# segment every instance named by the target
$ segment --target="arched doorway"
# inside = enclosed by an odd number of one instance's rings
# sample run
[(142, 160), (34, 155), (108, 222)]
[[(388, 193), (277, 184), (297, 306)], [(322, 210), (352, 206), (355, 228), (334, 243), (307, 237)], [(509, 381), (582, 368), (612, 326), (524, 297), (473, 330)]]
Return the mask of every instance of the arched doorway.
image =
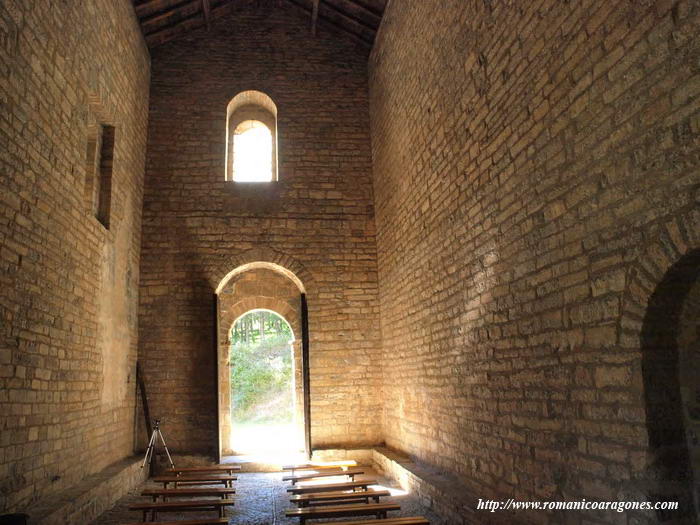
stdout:
[[(292, 272), (274, 263), (260, 262), (242, 265), (227, 274), (216, 289), (217, 351), (217, 383), (218, 395), (219, 457), (249, 451), (236, 449), (233, 445), (236, 439), (245, 437), (245, 427), (241, 426), (242, 433), (236, 433), (235, 408), (236, 386), (232, 380), (231, 365), (236, 363), (231, 350), (238, 334), (236, 322), (250, 312), (267, 312), (283, 319), (293, 337), (291, 341), (292, 375), (293, 436), (276, 448), (280, 451), (293, 449), (309, 449), (308, 360), (303, 357), (308, 350), (304, 343), (309, 337), (304, 338), (305, 298), (303, 285)], [(255, 424), (250, 413), (245, 422), (250, 431)]]
[[(674, 514), (675, 523), (695, 523), (699, 506), (700, 476), (700, 360), (700, 250), (694, 250), (684, 256), (667, 271), (652, 293), (643, 319), (641, 337), (645, 405), (650, 447), (653, 455), (650, 475), (655, 481), (657, 500), (679, 501), (679, 512)], [(658, 516), (662, 522), (666, 516)]]
[(299, 439), (297, 401), (295, 394), (295, 370), (294, 349), (295, 337), (291, 326), (282, 316), (271, 310), (257, 309), (247, 312), (234, 321), (229, 334), (230, 347), (229, 370), (231, 397), (231, 426), (230, 447), (236, 454), (298, 452), (303, 446)]

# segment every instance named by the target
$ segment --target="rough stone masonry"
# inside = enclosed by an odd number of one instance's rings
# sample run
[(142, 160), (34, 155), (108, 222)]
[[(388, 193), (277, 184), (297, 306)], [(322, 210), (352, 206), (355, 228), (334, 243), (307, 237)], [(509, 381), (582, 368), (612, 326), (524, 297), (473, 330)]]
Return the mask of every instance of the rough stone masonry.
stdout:
[[(557, 1), (507, 2), (449, 0), (437, 2), (390, 2), (370, 59), (370, 105), (382, 339), (383, 437), (388, 444), (456, 476), (483, 498), (535, 500), (560, 499), (640, 499), (674, 493), (658, 485), (659, 467), (649, 442), (641, 331), (647, 301), (668, 268), (700, 243), (699, 183), (700, 109), (700, 5), (696, 2)], [(626, 522), (611, 514), (540, 516), (532, 518), (541, 523)], [(628, 517), (657, 524), (658, 515)]]
[[(451, 523), (637, 524), (694, 522), (700, 469), (697, 360), (700, 246), (700, 4), (694, 0), (390, 0), (371, 51), (324, 22), (313, 36), (302, 0), (237, 0), (226, 16), (148, 50), (129, 0), (2, 0), (0, 13), (0, 514), (54, 498), (74, 505), (64, 515), (94, 516), (114, 498), (107, 483), (81, 499), (70, 498), (83, 478), (130, 486), (139, 480), (131, 456), (138, 447), (135, 363), (142, 363), (152, 414), (164, 418), (169, 446), (180, 454), (212, 455), (218, 447), (216, 293), (220, 286), (245, 282), (253, 288), (245, 298), (295, 314), (294, 294), (304, 288), (309, 304), (311, 441), (314, 448), (374, 448), (400, 457), (391, 468)], [(227, 104), (247, 89), (263, 92), (277, 107), (278, 182), (256, 187), (225, 181)], [(473, 509), (478, 499), (509, 499), (527, 500), (679, 500), (680, 513), (540, 512), (483, 515)], [(111, 186), (108, 221), (88, 200), (104, 168)], [(218, 312), (230, 313), (243, 302), (226, 303), (224, 286)], [(114, 148), (94, 135), (114, 127)], [(251, 268), (228, 283), (231, 271)], [(322, 0), (340, 7), (351, 0)]]

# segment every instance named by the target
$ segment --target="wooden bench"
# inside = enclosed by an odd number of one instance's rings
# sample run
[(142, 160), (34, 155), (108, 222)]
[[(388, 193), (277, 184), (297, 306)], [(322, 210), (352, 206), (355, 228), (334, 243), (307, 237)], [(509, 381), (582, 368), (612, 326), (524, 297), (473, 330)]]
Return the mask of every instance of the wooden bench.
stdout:
[(356, 490), (358, 489), (367, 490), (369, 486), (377, 483), (376, 478), (369, 478), (364, 480), (348, 482), (325, 484), (313, 484), (293, 486), (287, 489), (287, 492), (294, 494), (302, 494), (318, 492)]
[[(313, 525), (326, 525), (342, 523), (342, 525), (429, 525), (429, 521), (424, 517), (420, 516), (414, 517), (405, 517), (381, 519), (359, 520), (336, 522), (337, 521), (329, 522), (318, 522)], [(163, 523), (158, 525), (164, 525)]]
[(156, 502), (160, 496), (165, 501), (171, 497), (194, 497), (219, 496), (224, 499), (231, 495), (235, 494), (235, 489), (231, 488), (218, 488), (213, 487), (209, 488), (188, 488), (166, 489), (150, 489), (144, 490), (141, 494), (144, 496), (151, 496)]
[(220, 519), (224, 517), (224, 507), (235, 504), (232, 499), (224, 499), (220, 500), (197, 500), (175, 501), (155, 502), (132, 504), (128, 510), (143, 511), (143, 521), (147, 521), (147, 515), (151, 512), (151, 521), (155, 521), (157, 512), (160, 511), (180, 512), (185, 511), (202, 511), (211, 510), (218, 511)]
[(318, 462), (312, 462), (286, 465), (281, 466), (283, 471), (291, 471), (293, 475), (295, 470), (310, 470), (340, 468), (348, 468), (357, 466), (357, 462), (353, 460), (339, 460), (341, 461)]
[(335, 491), (292, 495), (289, 501), (303, 507), (311, 505), (333, 505), (335, 504), (362, 501), (369, 504), (371, 499), (378, 503), (380, 502), (380, 497), (386, 497), (390, 495), (389, 490), (376, 490), (372, 489), (364, 491), (346, 492)]
[(369, 504), (349, 504), (333, 506), (315, 507), (304, 507), (292, 509), (287, 509), (285, 512), (286, 517), (293, 518), (295, 517), (300, 518), (301, 525), (304, 525), (308, 519), (349, 517), (370, 515), (374, 515), (379, 519), (386, 519), (388, 511), (400, 510), (400, 505), (397, 504), (375, 503)]
[(237, 476), (227, 475), (216, 475), (184, 476), (162, 476), (153, 478), (153, 481), (164, 484), (164, 489), (167, 489), (167, 485), (170, 483), (174, 483), (175, 488), (180, 484), (198, 485), (209, 484), (223, 484), (227, 487), (231, 487), (233, 481), (237, 479)]
[(291, 481), (292, 485), (293, 485), (300, 481), (311, 480), (317, 478), (325, 477), (348, 476), (353, 482), (356, 475), (364, 474), (364, 470), (357, 468), (352, 469), (342, 470), (326, 470), (319, 472), (306, 472), (302, 474), (291, 475), (282, 477), (283, 481)]
[[(209, 520), (202, 519), (200, 520), (193, 520), (163, 521), (159, 521), (157, 525), (228, 525), (229, 518), (213, 518)], [(129, 523), (129, 525), (153, 525), (153, 521), (147, 521), (143, 523)]]
[(218, 465), (188, 467), (167, 469), (167, 472), (179, 475), (190, 473), (197, 473), (214, 472), (225, 473), (232, 476), (234, 472), (242, 470), (239, 465), (227, 464), (220, 464)]

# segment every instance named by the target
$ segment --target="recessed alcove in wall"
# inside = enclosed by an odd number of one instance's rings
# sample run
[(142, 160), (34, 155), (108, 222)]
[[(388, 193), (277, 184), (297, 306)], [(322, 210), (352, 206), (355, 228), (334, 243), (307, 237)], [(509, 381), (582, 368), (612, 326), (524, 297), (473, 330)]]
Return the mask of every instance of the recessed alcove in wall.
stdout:
[[(658, 500), (680, 501), (680, 510), (672, 516), (676, 523), (695, 523), (699, 506), (700, 476), (700, 359), (700, 250), (694, 250), (683, 256), (666, 272), (649, 299), (641, 335), (645, 400), (649, 441), (652, 457), (650, 473), (658, 493), (651, 495)], [(659, 515), (659, 520), (664, 521), (665, 516)]]

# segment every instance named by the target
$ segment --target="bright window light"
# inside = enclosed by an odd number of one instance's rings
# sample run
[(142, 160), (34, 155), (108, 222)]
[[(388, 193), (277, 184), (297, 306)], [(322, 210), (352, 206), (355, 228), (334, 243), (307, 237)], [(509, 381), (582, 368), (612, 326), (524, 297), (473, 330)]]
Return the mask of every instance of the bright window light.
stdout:
[(233, 180), (239, 182), (268, 182), (272, 180), (272, 138), (270, 130), (266, 125), (259, 121), (253, 120), (248, 120), (239, 124), (234, 131), (233, 146)]

